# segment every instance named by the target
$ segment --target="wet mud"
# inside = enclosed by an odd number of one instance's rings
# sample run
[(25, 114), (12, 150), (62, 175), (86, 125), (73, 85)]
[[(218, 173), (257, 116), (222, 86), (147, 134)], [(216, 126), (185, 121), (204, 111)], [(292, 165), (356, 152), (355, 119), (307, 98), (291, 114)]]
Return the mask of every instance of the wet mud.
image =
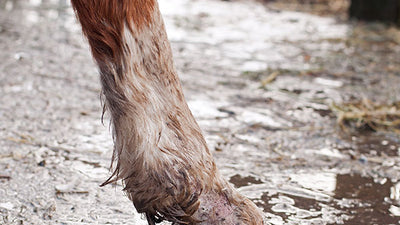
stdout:
[[(372, 225), (400, 224), (400, 136), (392, 132), (373, 132), (369, 130), (341, 130), (331, 105), (364, 98), (386, 103), (400, 101), (400, 31), (396, 28), (380, 24), (366, 24), (336, 20), (334, 16), (321, 16), (277, 8), (254, 1), (180, 0), (159, 0), (164, 17), (176, 64), (189, 105), (201, 127), (222, 174), (242, 193), (254, 201), (264, 212), (266, 224), (359, 224)], [(101, 124), (100, 86), (96, 69), (85, 41), (67, 0), (0, 0), (0, 224), (146, 224), (123, 193), (121, 184), (98, 187), (110, 174), (108, 170), (112, 151), (112, 140), (107, 122)]]
[(362, 176), (358, 174), (338, 174), (336, 177), (336, 184), (333, 196), (330, 200), (325, 203), (315, 199), (298, 196), (294, 193), (276, 194), (269, 196), (268, 193), (263, 194), (261, 198), (262, 202), (257, 204), (267, 212), (279, 216), (284, 220), (302, 224), (307, 221), (311, 224), (315, 223), (324, 225), (327, 221), (317, 219), (323, 212), (324, 207), (329, 206), (336, 210), (346, 212), (348, 216), (342, 218), (333, 223), (353, 225), (358, 224), (397, 224), (399, 220), (398, 217), (393, 216), (388, 213), (392, 210), (398, 210), (392, 204), (399, 200), (394, 197), (398, 187), (389, 180), (385, 179), (379, 182), (374, 181), (372, 178)]

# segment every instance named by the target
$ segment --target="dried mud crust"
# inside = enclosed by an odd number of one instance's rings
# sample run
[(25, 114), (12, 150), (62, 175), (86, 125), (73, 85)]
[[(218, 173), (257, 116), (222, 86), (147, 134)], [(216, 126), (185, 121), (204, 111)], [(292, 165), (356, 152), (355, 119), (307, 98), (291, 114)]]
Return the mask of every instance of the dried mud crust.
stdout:
[[(174, 52), (175, 60), (189, 104), (205, 135), (222, 174), (238, 187), (239, 191), (254, 201), (263, 210), (267, 224), (322, 224), (353, 223), (372, 209), (379, 209), (365, 224), (381, 224), (398, 220), (399, 204), (396, 194), (399, 188), (399, 136), (392, 133), (343, 133), (336, 124), (336, 118), (331, 109), (331, 102), (340, 103), (365, 97), (376, 102), (399, 102), (400, 69), (398, 65), (400, 52), (397, 29), (376, 24), (356, 26), (338, 22), (331, 18), (284, 10), (278, 11), (266, 8), (258, 3), (245, 1), (202, 1), (162, 0), (160, 4)], [(0, 224), (145, 224), (121, 190), (120, 184), (99, 188), (100, 184), (110, 175), (108, 171), (112, 149), (112, 142), (107, 121), (101, 124), (100, 88), (96, 68), (92, 61), (87, 44), (84, 40), (67, 1), (16, 1), (0, 1)], [(371, 188), (384, 190), (378, 194)], [(352, 195), (360, 188), (361, 194)]]

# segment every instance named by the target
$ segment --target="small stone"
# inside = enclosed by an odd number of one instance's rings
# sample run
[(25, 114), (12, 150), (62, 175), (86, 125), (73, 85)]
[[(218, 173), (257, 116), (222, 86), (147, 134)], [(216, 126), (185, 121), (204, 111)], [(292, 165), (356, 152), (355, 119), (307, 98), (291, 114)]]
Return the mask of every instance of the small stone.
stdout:
[(38, 165), (38, 166), (45, 167), (46, 163), (46, 162), (47, 161), (43, 160), (39, 162)]
[(368, 162), (368, 160), (365, 156), (361, 156), (359, 159), (360, 162), (363, 163), (363, 164)]

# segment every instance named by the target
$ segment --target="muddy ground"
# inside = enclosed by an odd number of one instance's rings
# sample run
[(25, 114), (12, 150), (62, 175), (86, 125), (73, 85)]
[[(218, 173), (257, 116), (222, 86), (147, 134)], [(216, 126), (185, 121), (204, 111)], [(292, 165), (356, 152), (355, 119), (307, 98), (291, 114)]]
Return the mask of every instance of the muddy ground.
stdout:
[[(334, 16), (320, 16), (284, 10), (280, 7), (250, 1), (184, 0), (160, 0), (160, 6), (165, 19), (175, 58), (188, 102), (204, 133), (221, 171), (241, 192), (250, 198), (263, 210), (267, 224), (346, 224), (350, 225), (375, 224), (400, 224), (400, 138), (398, 134), (387, 132), (354, 131), (350, 128), (345, 132), (337, 126), (335, 114), (331, 109), (332, 104), (367, 98), (382, 103), (400, 102), (400, 33), (398, 29), (379, 24), (346, 23), (337, 21)], [(121, 191), (122, 185), (98, 187), (110, 174), (108, 170), (111, 156), (112, 146), (108, 123), (101, 124), (100, 88), (97, 71), (67, 0), (0, 0), (0, 224), (146, 224)]]

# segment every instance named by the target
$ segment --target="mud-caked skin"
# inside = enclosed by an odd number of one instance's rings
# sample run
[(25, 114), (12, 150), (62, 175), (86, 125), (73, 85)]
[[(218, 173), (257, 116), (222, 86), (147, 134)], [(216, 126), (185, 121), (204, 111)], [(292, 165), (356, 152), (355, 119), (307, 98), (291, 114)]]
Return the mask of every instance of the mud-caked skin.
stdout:
[(233, 189), (219, 173), (199, 127), (191, 113), (184, 98), (180, 82), (173, 64), (171, 49), (166, 34), (163, 21), (156, 0), (72, 0), (72, 4), (91, 47), (93, 56), (99, 68), (105, 108), (110, 113), (114, 139), (113, 174), (103, 185), (122, 179), (124, 190), (139, 212), (145, 214), (149, 224), (155, 224), (164, 220), (179, 224), (220, 225), (263, 225), (261, 213), (253, 203)]

